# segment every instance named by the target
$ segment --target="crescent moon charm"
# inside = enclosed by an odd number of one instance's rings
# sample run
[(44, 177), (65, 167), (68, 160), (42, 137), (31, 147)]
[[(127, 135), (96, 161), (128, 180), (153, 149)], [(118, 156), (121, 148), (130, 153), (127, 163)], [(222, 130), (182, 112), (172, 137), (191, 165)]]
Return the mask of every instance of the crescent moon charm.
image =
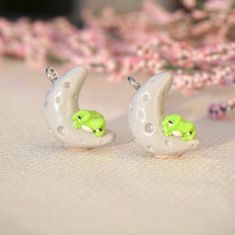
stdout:
[(75, 129), (73, 125), (72, 115), (76, 112), (80, 110), (79, 107), (78, 102), (80, 91), (82, 87), (87, 76), (87, 72), (86, 68), (82, 66), (79, 66), (72, 69), (65, 74), (60, 77), (50, 66), (46, 71), (48, 76), (52, 82), (52, 85), (47, 94), (45, 98), (44, 107), (46, 121), (49, 128), (56, 138), (63, 142), (66, 147), (79, 148), (91, 148), (98, 147), (106, 145), (110, 143), (114, 140), (114, 133), (107, 129), (105, 136), (98, 138), (91, 133), (85, 131), (81, 129)]
[(131, 85), (138, 88), (130, 103), (128, 113), (128, 117), (129, 127), (134, 137), (135, 141), (148, 151), (155, 154), (159, 157), (174, 156), (178, 156), (191, 149), (196, 147), (199, 143), (199, 140), (196, 138), (188, 141), (184, 141), (180, 138), (175, 136), (166, 136), (164, 133), (162, 124), (164, 117), (164, 107), (165, 99), (172, 84), (172, 78), (170, 74), (166, 73), (162, 73), (156, 75), (152, 77), (141, 86), (139, 86), (134, 83), (133, 82), (134, 78), (130, 77), (128, 79)]

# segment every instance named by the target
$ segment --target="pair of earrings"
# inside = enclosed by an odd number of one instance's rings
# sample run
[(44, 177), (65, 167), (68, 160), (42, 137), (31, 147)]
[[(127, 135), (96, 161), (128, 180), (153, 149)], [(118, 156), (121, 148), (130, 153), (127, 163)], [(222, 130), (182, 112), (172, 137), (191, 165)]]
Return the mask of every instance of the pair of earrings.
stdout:
[[(196, 129), (193, 123), (188, 121), (178, 114), (168, 115), (164, 115), (164, 102), (172, 83), (172, 78), (170, 74), (166, 73), (162, 73), (154, 75), (141, 86), (133, 77), (128, 77), (128, 82), (137, 90), (129, 105), (128, 116), (129, 127), (136, 142), (149, 152), (156, 154), (156, 156), (178, 156), (191, 149), (196, 147), (199, 143), (196, 133)], [(78, 105), (79, 94), (87, 75), (87, 69), (81, 65), (70, 70), (60, 77), (53, 68), (48, 67), (46, 71), (47, 77), (51, 80), (52, 85), (46, 96), (44, 105), (47, 124), (50, 130), (66, 147), (79, 148), (93, 148), (103, 146), (113, 142), (115, 136), (113, 132), (107, 129), (105, 118), (99, 112), (91, 110), (80, 109)]]

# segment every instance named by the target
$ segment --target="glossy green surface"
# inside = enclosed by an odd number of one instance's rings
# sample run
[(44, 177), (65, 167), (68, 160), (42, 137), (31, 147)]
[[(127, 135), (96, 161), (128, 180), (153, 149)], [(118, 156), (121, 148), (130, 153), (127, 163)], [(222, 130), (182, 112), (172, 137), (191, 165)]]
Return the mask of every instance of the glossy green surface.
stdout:
[(167, 115), (164, 119), (162, 123), (163, 128), (164, 130), (164, 134), (167, 136), (179, 136), (184, 141), (188, 141), (194, 139), (196, 135), (196, 129), (195, 125), (191, 122), (188, 121), (181, 116), (177, 114), (173, 114), (171, 115)]
[(79, 111), (75, 113), (72, 117), (74, 123), (74, 127), (78, 129), (82, 128), (82, 129), (86, 131), (91, 132), (98, 137), (103, 137), (106, 132), (106, 122), (103, 116), (103, 115), (96, 111), (86, 110), (79, 110)]

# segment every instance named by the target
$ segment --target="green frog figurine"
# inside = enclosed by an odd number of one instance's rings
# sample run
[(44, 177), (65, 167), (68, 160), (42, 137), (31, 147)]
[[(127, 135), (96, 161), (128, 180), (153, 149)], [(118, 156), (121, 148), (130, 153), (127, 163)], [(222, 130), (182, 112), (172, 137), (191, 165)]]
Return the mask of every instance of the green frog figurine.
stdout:
[(80, 129), (80, 128), (88, 132), (90, 132), (94, 134), (95, 136), (100, 137), (104, 136), (106, 132), (106, 122), (104, 117), (103, 116), (103, 115), (96, 111), (90, 110), (86, 110), (82, 109), (80, 110), (74, 114), (73, 114), (72, 118), (74, 123), (74, 127), (78, 129)]
[(167, 115), (164, 119), (162, 123), (163, 128), (165, 136), (175, 136), (182, 137), (180, 138), (184, 141), (188, 141), (194, 139), (196, 135), (196, 128), (194, 124), (193, 123), (186, 120), (181, 116), (177, 114), (173, 114), (171, 115)]

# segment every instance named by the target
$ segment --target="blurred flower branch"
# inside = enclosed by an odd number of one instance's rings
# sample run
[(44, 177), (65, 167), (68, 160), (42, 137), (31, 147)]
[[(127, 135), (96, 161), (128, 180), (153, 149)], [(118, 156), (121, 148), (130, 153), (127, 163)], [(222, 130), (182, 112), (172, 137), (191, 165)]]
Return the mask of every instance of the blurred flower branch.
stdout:
[[(141, 10), (124, 14), (119, 14), (112, 8), (108, 7), (104, 9), (99, 16), (95, 16), (88, 10), (84, 10), (83, 15), (85, 25), (84, 29), (79, 29), (72, 25), (65, 18), (60, 18), (47, 22), (37, 20), (32, 22), (26, 19), (21, 19), (16, 22), (12, 22), (0, 18), (0, 53), (2, 57), (9, 56), (21, 59), (31, 66), (45, 66), (49, 63), (60, 63), (66, 66), (84, 64), (94, 71), (108, 73), (111, 80), (119, 80), (128, 75), (140, 72), (153, 74), (163, 70), (171, 71), (174, 77), (174, 88), (185, 94), (189, 94), (204, 87), (218, 84), (235, 87), (235, 66), (234, 62), (235, 56), (235, 12), (233, 8), (234, 2), (230, 0), (210, 0), (206, 1), (200, 0), (179, 0), (182, 9), (173, 12), (169, 12), (150, 0), (143, 2)], [(211, 106), (209, 112), (212, 118), (222, 118), (226, 112), (234, 107), (233, 98), (225, 103)]]

